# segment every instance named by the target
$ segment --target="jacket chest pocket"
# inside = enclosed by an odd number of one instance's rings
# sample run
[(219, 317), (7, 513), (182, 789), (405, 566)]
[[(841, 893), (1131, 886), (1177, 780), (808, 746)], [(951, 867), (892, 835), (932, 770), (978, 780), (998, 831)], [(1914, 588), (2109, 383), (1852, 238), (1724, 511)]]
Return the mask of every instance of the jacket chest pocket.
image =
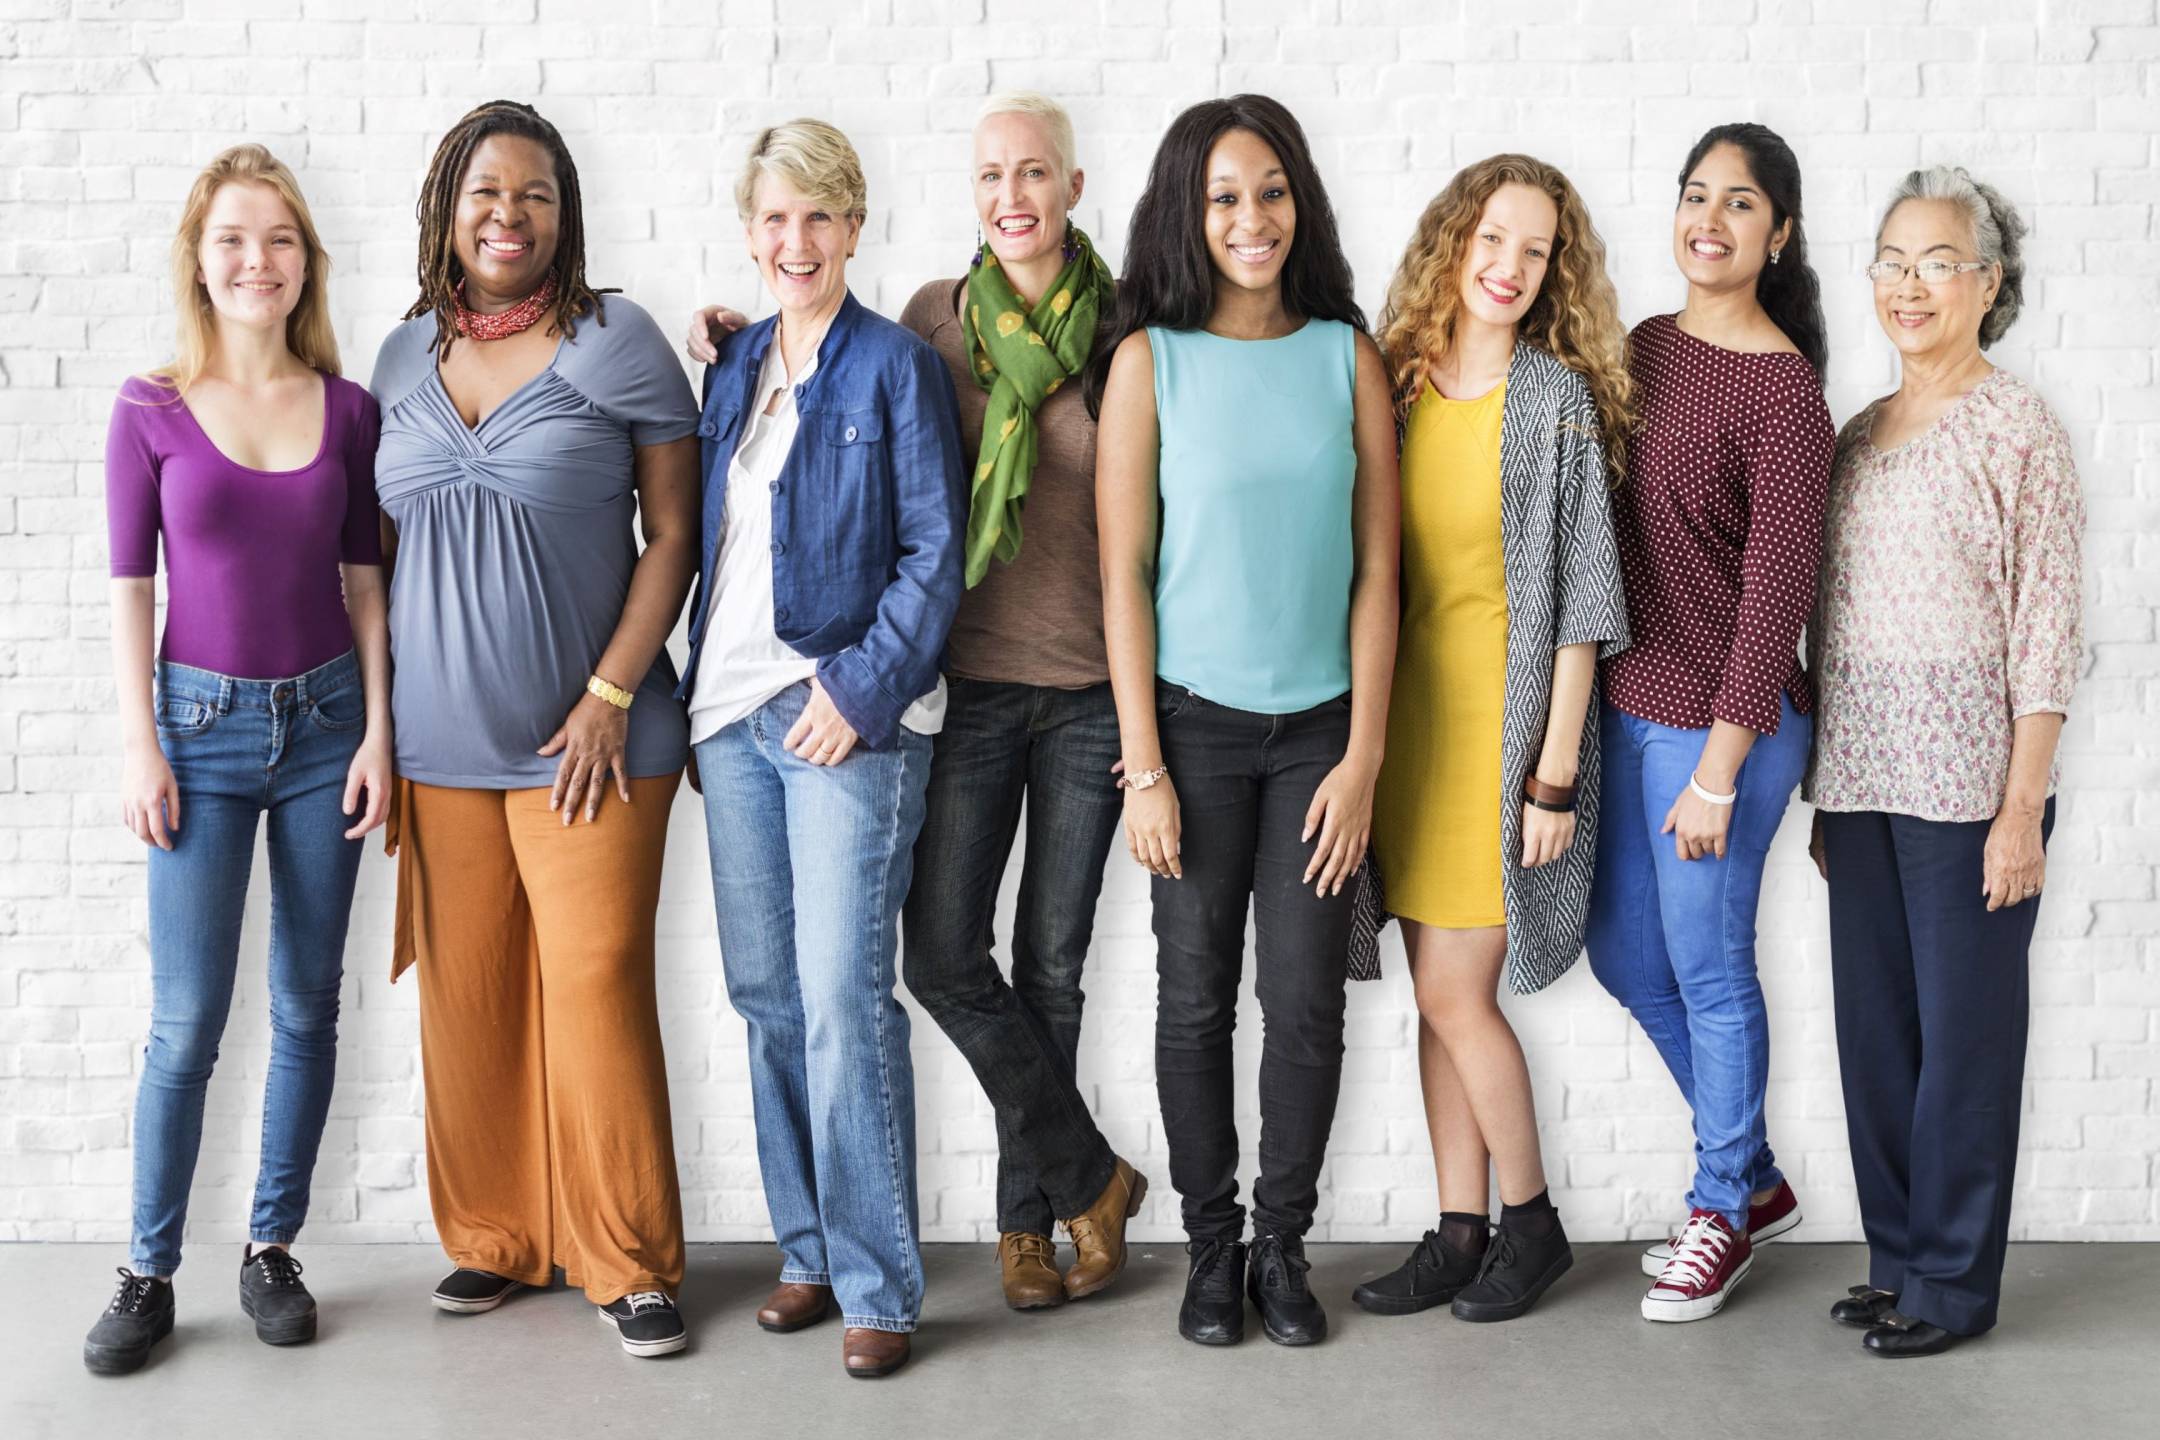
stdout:
[(893, 562), (890, 459), (886, 438), (885, 416), (875, 408), (826, 412), (805, 417), (805, 430), (815, 426), (822, 471), (817, 501), (826, 513), (819, 517), (823, 558), (836, 572), (854, 576), (885, 573)]

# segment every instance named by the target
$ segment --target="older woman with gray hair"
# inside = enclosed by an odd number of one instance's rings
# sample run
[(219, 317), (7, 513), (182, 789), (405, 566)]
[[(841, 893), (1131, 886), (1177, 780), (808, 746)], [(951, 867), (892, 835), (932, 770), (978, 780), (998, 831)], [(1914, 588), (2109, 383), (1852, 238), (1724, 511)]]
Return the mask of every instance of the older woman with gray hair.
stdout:
[(1869, 275), (1878, 319), (1900, 354), (1900, 387), (1854, 416), (1840, 435), (1827, 513), (1825, 554), (1810, 641), (1819, 694), (1817, 743), (1804, 794), (1818, 806), (1813, 854), (1829, 885), (1836, 1022), (1849, 1135), (1870, 1259), (1870, 1278), (1832, 1308), (1835, 1320), (1864, 1328), (1867, 1351), (1888, 1358), (1936, 1354), (1995, 1325), (2016, 1161), (2028, 1012), (2028, 960), (2055, 813), (2056, 749), (2080, 665), (2082, 503), (2070, 445), (2061, 424), (2030, 386), (1983, 355), (2013, 324), (2023, 302), (2022, 220), (2000, 193), (1956, 167), (1912, 171), (1886, 207)]
[(860, 305), (844, 280), (868, 210), (862, 165), (844, 134), (817, 120), (770, 126), (755, 139), (735, 194), (748, 249), (778, 307), (774, 316), (726, 337), (704, 379), (702, 560), (683, 695), (705, 806), (722, 961), (730, 1000), (746, 1021), (759, 1165), (784, 1268), (757, 1320), (768, 1331), (795, 1331), (841, 1312), (845, 1372), (858, 1378), (888, 1374), (905, 1363), (922, 1301), (909, 1020), (894, 993), (898, 911), (908, 890), (935, 734), (943, 724), (948, 693), (937, 666), (962, 588), (966, 472), (952, 383), (942, 359), (917, 336)]

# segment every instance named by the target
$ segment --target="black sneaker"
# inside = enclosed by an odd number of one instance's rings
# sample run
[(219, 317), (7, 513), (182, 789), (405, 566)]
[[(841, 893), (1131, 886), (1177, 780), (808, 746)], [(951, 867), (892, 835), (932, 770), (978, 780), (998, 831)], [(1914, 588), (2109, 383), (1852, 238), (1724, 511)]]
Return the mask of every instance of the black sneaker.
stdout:
[(1271, 1341), (1286, 1346), (1316, 1345), (1327, 1336), (1327, 1314), (1311, 1292), (1305, 1276), (1310, 1267), (1299, 1238), (1261, 1233), (1253, 1244), (1247, 1279), (1248, 1295), (1262, 1318), (1264, 1331)]
[(254, 1320), (258, 1338), (270, 1345), (289, 1345), (313, 1341), (317, 1331), (317, 1309), (315, 1301), (300, 1279), (302, 1267), (285, 1249), (273, 1246), (257, 1251), (250, 1245), (244, 1254), (240, 1277), (239, 1294), (243, 1311)]
[(1184, 1338), (1205, 1345), (1226, 1346), (1241, 1342), (1245, 1325), (1244, 1294), (1247, 1248), (1242, 1241), (1211, 1240), (1191, 1242), (1186, 1247), (1191, 1260), (1187, 1286), (1177, 1325)]
[(1438, 1230), (1427, 1231), (1400, 1267), (1354, 1289), (1352, 1299), (1360, 1308), (1377, 1315), (1408, 1315), (1451, 1302), (1476, 1276), (1482, 1256), (1460, 1254), (1444, 1243)]
[(687, 1345), (687, 1333), (675, 1302), (666, 1294), (656, 1291), (639, 1291), (630, 1294), (597, 1309), (600, 1319), (618, 1329), (624, 1351), (643, 1358), (681, 1351)]
[(173, 1286), (168, 1282), (134, 1274), (123, 1266), (117, 1272), (121, 1277), (117, 1292), (86, 1338), (83, 1354), (84, 1366), (93, 1373), (113, 1375), (134, 1372), (147, 1362), (153, 1346), (172, 1332), (175, 1313)]
[(1572, 1249), (1555, 1214), (1551, 1232), (1541, 1238), (1504, 1225), (1495, 1228), (1475, 1279), (1457, 1294), (1451, 1311), (1457, 1319), (1476, 1322), (1507, 1321), (1525, 1314), (1551, 1284), (1572, 1266)]
[(463, 1314), (482, 1313), (496, 1308), (512, 1293), (521, 1287), (521, 1282), (481, 1270), (459, 1268), (438, 1284), (430, 1299), (435, 1307), (446, 1312)]

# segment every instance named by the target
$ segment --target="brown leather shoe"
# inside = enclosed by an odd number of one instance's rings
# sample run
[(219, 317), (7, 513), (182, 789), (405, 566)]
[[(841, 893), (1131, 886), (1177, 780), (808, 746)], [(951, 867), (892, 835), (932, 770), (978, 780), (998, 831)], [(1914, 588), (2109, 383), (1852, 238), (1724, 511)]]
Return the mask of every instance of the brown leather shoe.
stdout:
[(868, 1328), (848, 1327), (843, 1334), (843, 1363), (847, 1374), (854, 1378), (877, 1378), (891, 1374), (907, 1363), (910, 1355), (910, 1338), (908, 1334)]
[(1002, 1232), (998, 1244), (998, 1254), (1004, 1297), (1010, 1309), (1026, 1311), (1060, 1306), (1066, 1302), (1065, 1283), (1055, 1265), (1054, 1242), (1050, 1236), (1028, 1232)]
[(1108, 1184), (1087, 1211), (1064, 1221), (1076, 1249), (1076, 1263), (1063, 1276), (1067, 1298), (1078, 1299), (1095, 1293), (1108, 1286), (1125, 1265), (1127, 1254), (1125, 1231), (1128, 1220), (1139, 1212), (1147, 1191), (1147, 1179), (1120, 1157)]
[(783, 1281), (773, 1290), (757, 1313), (757, 1321), (761, 1328), (774, 1333), (789, 1333), (815, 1324), (826, 1318), (831, 1309), (832, 1291), (828, 1286)]

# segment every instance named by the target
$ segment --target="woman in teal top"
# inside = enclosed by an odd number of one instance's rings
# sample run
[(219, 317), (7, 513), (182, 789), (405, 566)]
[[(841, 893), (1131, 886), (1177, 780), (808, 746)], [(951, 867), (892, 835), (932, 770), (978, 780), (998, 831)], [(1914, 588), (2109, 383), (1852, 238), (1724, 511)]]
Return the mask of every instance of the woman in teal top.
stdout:
[[(1117, 342), (1088, 374), (1088, 399), (1098, 413), (1097, 497), (1109, 661), (1121, 735), (1126, 840), (1152, 880), (1159, 975), (1156, 1068), (1173, 1184), (1180, 1193), (1191, 1264), (1179, 1331), (1199, 1344), (1231, 1344), (1242, 1338), (1248, 1288), (1270, 1340), (1297, 1346), (1324, 1338), (1327, 1319), (1306, 1285), (1302, 1237), (1311, 1223), (1339, 1086), (1351, 900), (1345, 885), (1364, 857), (1385, 728), (1397, 622), (1398, 485), (1389, 379), (1355, 302), (1331, 211), (1297, 121), (1274, 100), (1247, 95), (1195, 105), (1170, 126), (1134, 214), (1118, 295)], [(1232, 1038), (1248, 902), (1256, 916), (1257, 989), (1266, 1025), (1260, 1079), (1261, 1132), (1250, 1260), (1238, 1191)]]

